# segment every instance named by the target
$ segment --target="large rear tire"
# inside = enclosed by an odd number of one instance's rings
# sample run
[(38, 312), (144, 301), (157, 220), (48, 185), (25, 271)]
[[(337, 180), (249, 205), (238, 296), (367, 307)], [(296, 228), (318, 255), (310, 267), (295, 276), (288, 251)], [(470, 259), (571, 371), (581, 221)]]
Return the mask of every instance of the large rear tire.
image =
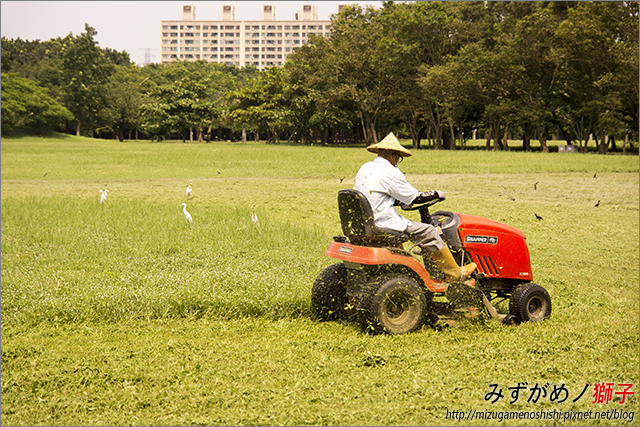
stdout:
[(347, 290), (348, 272), (346, 266), (342, 263), (338, 263), (325, 268), (318, 276), (313, 284), (311, 298), (312, 308), (313, 312), (317, 319), (322, 321), (337, 320), (343, 320), (347, 318), (347, 306), (348, 301)]
[(510, 300), (509, 308), (509, 312), (517, 319), (518, 323), (525, 322), (536, 322), (548, 318), (551, 313), (552, 306), (549, 293), (541, 286), (531, 282), (518, 285), (515, 289)]
[(404, 275), (385, 275), (363, 287), (360, 299), (362, 312), (360, 321), (363, 328), (366, 332), (376, 333), (385, 332), (393, 335), (410, 333), (420, 328), (424, 324), (428, 301), (424, 289), (413, 279)]

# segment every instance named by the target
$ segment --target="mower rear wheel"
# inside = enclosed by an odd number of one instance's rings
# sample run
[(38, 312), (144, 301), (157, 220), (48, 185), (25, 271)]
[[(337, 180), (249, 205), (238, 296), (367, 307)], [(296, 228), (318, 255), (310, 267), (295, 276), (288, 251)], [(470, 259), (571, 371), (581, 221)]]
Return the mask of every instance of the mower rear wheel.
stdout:
[(514, 315), (518, 323), (531, 321), (534, 322), (548, 318), (550, 316), (552, 307), (551, 300), (548, 292), (541, 286), (531, 282), (518, 285), (515, 289), (510, 300), (509, 309), (510, 314)]
[(362, 312), (360, 322), (365, 331), (374, 333), (385, 332), (391, 334), (403, 334), (412, 332), (420, 328), (424, 322), (428, 302), (424, 289), (413, 279), (404, 275), (387, 275), (367, 284), (362, 290), (360, 301)]
[(338, 320), (343, 320), (347, 318), (347, 305), (348, 301), (347, 290), (348, 272), (346, 266), (342, 263), (338, 263), (325, 268), (318, 276), (313, 284), (311, 297), (312, 309), (316, 317), (321, 321)]

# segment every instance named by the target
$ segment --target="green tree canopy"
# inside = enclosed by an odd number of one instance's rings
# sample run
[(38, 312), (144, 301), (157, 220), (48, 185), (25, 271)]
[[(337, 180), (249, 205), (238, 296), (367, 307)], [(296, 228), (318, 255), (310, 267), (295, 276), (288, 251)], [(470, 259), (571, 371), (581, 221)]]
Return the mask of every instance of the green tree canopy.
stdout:
[(20, 77), (13, 73), (2, 73), (2, 101), (1, 105), (2, 123), (2, 135), (9, 135), (17, 128), (23, 128), (40, 133), (45, 133), (63, 125), (67, 121), (73, 120), (73, 115), (64, 107), (51, 97), (46, 89), (39, 86), (31, 80)]

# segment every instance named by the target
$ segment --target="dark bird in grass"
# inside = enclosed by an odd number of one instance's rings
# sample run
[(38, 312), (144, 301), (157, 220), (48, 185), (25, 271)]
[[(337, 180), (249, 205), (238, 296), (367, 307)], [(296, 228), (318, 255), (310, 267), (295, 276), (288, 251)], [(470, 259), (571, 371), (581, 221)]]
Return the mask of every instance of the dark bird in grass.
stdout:
[(600, 200), (598, 200), (598, 202), (593, 206), (598, 207), (600, 206)]
[(541, 220), (543, 220), (543, 218), (537, 214), (535, 212), (534, 214), (536, 218), (536, 219)]
[(539, 181), (535, 183), (534, 184), (534, 190), (537, 190), (537, 185), (539, 182)]
[(596, 178), (597, 173), (594, 173), (593, 179), (594, 178)]
[(341, 178), (340, 179), (340, 183), (342, 183), (345, 178), (345, 177)]

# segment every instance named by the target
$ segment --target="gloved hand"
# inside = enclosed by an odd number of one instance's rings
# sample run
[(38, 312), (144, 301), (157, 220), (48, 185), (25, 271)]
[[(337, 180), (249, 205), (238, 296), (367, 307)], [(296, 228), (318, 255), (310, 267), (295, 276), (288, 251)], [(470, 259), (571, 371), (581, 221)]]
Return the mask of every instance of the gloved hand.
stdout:
[(420, 192), (417, 197), (413, 200), (412, 204), (420, 203), (424, 203), (437, 199), (441, 200), (445, 200), (445, 196), (444, 192), (440, 191), (430, 191), (428, 192)]

